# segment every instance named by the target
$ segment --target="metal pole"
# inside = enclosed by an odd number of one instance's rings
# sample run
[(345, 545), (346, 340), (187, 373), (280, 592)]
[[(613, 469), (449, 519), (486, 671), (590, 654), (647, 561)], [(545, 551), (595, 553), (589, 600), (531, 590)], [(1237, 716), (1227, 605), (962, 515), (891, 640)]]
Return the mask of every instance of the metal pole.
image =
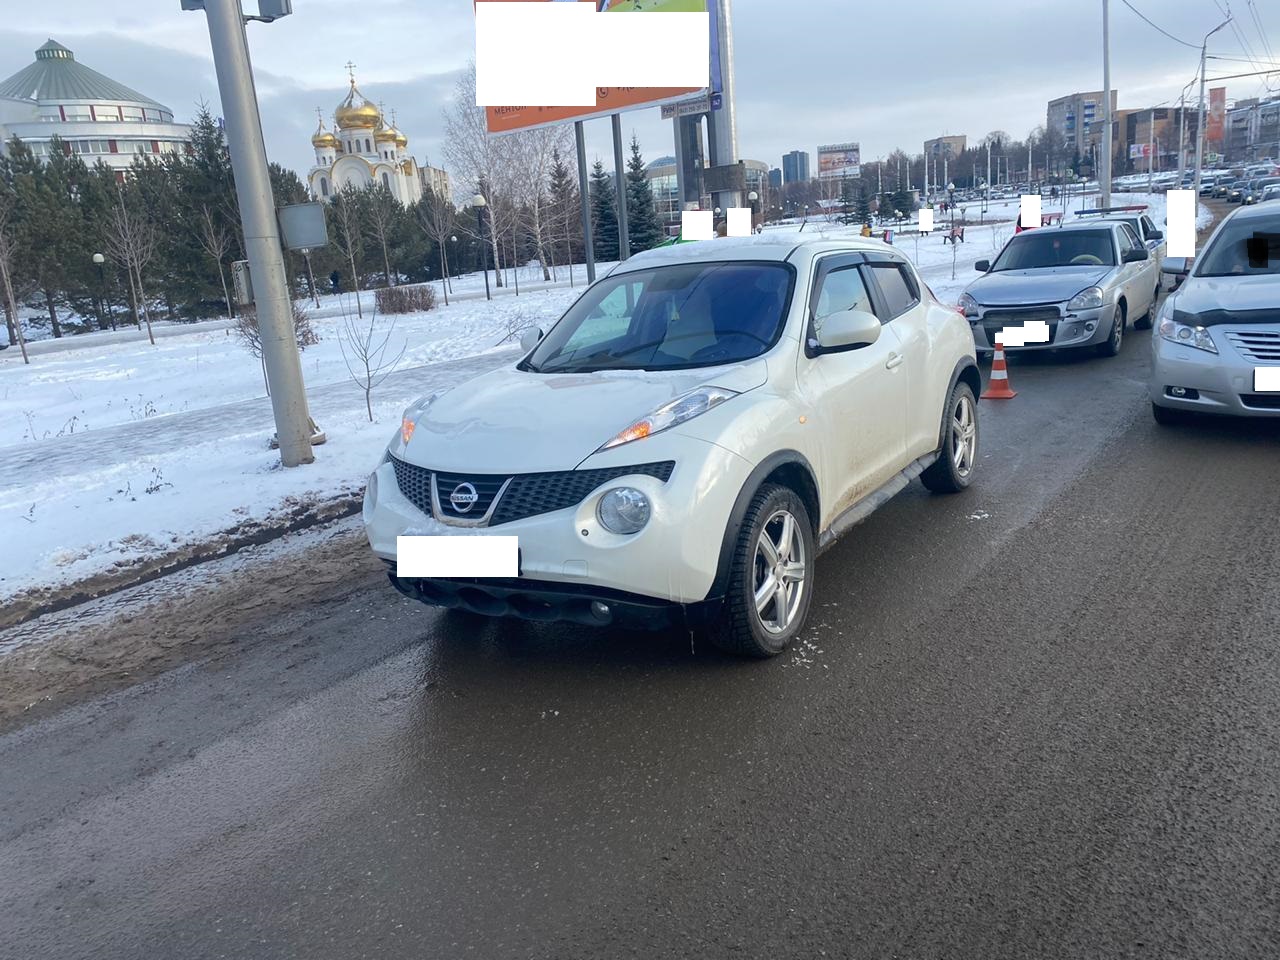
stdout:
[(624, 166), (620, 114), (615, 113), (611, 116), (615, 165), (615, 190), (617, 206), (617, 218), (619, 234), (619, 257), (622, 262), (630, 257), (629, 229), (627, 205), (627, 185)]
[(482, 265), (482, 269), (484, 274), (486, 296), (487, 301), (492, 299), (488, 275), (488, 248), (486, 244), (485, 229), (483, 214), (483, 208), (477, 205), (475, 207), (481, 247)]
[(583, 228), (584, 246), (588, 284), (594, 283), (596, 278), (591, 219), (586, 168), (586, 157), (583, 121), (576, 121), (575, 126), (576, 145), (580, 198), (580, 208)]
[(1179, 128), (1178, 151), (1178, 163), (1179, 185), (1182, 184), (1185, 174), (1185, 87), (1179, 99), (1179, 115), (1180, 119)]
[[(722, 108), (711, 112), (708, 126), (713, 166), (729, 166), (737, 163), (738, 149), (736, 118), (734, 49), (732, 23), (732, 0), (713, 0), (708, 5), (708, 12), (716, 18), (713, 28), (718, 30), (722, 80)], [(739, 190), (717, 192), (713, 197), (713, 205), (726, 209), (743, 206)]]
[(1230, 23), (1233, 18), (1230, 17), (1207, 34), (1202, 45), (1200, 68), (1200, 85), (1196, 142), (1194, 196), (1198, 198), (1201, 184), (1204, 137), (1206, 67), (1207, 41), (1213, 34), (1222, 29)]
[(254, 292), (264, 365), (267, 375), (282, 463), (287, 467), (313, 462), (311, 422), (307, 406), (300, 357), (294, 336), (292, 310), (250, 58), (240, 0), (205, 0), (205, 8), (222, 104), (226, 132)]
[(1148, 160), (1148, 193), (1152, 193), (1153, 185), (1154, 159), (1154, 131), (1155, 111), (1153, 107), (1150, 112), (1149, 127)]

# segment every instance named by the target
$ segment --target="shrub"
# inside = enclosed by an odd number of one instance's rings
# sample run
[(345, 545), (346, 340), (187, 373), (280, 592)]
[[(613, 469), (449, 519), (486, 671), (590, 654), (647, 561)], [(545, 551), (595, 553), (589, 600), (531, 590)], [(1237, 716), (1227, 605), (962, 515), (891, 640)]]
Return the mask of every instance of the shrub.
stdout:
[(430, 285), (417, 285), (382, 288), (375, 291), (377, 312), (387, 315), (430, 311), (437, 305), (434, 290)]
[[(241, 341), (250, 351), (255, 358), (261, 358), (261, 340), (256, 313), (256, 307), (252, 305), (240, 307), (235, 326), (236, 333)], [(318, 343), (319, 337), (312, 328), (309, 314), (305, 308), (295, 301), (292, 305), (292, 313), (295, 338), (299, 351)]]

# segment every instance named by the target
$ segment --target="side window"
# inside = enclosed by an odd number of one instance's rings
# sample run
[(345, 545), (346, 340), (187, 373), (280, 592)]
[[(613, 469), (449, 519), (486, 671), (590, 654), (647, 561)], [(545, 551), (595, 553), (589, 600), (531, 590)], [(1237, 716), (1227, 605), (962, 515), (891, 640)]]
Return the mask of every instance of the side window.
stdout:
[(1132, 227), (1127, 224), (1123, 224), (1121, 250), (1122, 255), (1127, 251), (1131, 249), (1139, 249), (1145, 246), (1139, 239)]
[(881, 295), (883, 310), (878, 312), (881, 320), (887, 322), (903, 314), (920, 301), (913, 281), (909, 278), (906, 268), (893, 262), (870, 263), (869, 268)]
[(854, 264), (830, 271), (820, 278), (818, 289), (814, 293), (811, 306), (814, 335), (821, 330), (823, 319), (833, 314), (852, 309), (874, 312), (870, 296), (858, 265)]
[(1144, 238), (1150, 238), (1152, 233), (1156, 232), (1156, 228), (1152, 220), (1148, 217), (1144, 215), (1141, 222), (1142, 224)]

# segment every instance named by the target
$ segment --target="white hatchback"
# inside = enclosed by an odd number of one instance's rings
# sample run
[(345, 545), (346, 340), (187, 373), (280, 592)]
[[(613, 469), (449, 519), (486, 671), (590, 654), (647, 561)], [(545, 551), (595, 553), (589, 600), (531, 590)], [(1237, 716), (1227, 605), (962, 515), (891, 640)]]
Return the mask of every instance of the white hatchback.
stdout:
[[(939, 304), (903, 255), (877, 240), (828, 240), (776, 234), (675, 245), (634, 256), (587, 289), (545, 336), (534, 331), (522, 360), (412, 404), (367, 487), (363, 517), (374, 552), (388, 563), (395, 588), (429, 604), (529, 619), (653, 627), (705, 625), (719, 646), (741, 655), (776, 656), (800, 633), (812, 601), (815, 555), (919, 475), (932, 491), (957, 492), (970, 485), (977, 462), (980, 377), (968, 324), (956, 310)], [(517, 576), (401, 576), (397, 568), (397, 537), (517, 536)]]

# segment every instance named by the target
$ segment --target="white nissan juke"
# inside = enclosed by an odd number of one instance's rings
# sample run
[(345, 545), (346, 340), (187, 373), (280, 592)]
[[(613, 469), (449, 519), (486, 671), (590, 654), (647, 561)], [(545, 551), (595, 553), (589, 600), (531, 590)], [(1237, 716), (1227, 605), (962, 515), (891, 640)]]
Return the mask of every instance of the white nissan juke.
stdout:
[[(367, 487), (363, 515), (372, 548), (387, 564), (395, 588), (424, 603), (486, 614), (607, 625), (706, 627), (715, 643), (734, 653), (762, 657), (781, 653), (802, 629), (812, 601), (815, 555), (918, 476), (932, 492), (958, 492), (970, 485), (977, 462), (979, 374), (969, 327), (961, 313), (938, 302), (903, 256), (878, 240), (829, 240), (767, 234), (676, 245), (636, 255), (588, 288), (549, 331), (526, 337), (523, 359), (412, 404)], [(399, 576), (397, 537), (517, 536), (516, 577)]]

